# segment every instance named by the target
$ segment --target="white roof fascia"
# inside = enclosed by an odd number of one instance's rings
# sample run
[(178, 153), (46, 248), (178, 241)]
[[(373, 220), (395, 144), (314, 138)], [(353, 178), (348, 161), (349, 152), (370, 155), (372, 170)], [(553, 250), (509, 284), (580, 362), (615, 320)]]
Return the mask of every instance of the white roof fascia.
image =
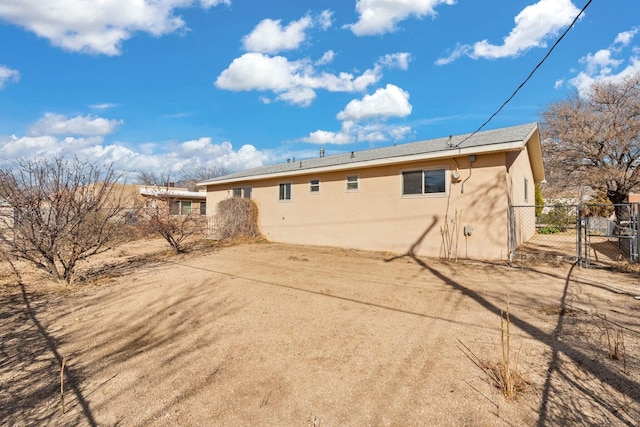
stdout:
[(445, 158), (454, 158), (468, 155), (489, 154), (498, 152), (517, 151), (522, 151), (528, 138), (527, 139), (504, 143), (495, 144), (481, 148), (471, 146), (436, 152), (392, 157), (367, 161), (349, 163), (297, 170), (271, 173), (259, 175), (252, 175), (210, 182), (203, 182), (198, 184), (209, 186), (252, 181), (257, 181), (283, 177), (322, 173), (375, 167), (385, 165), (408, 163), (418, 161), (435, 160)]
[(152, 188), (144, 187), (139, 189), (142, 195), (153, 196), (163, 196), (184, 197), (202, 199), (206, 199), (206, 192), (196, 192), (181, 190), (175, 190), (160, 188)]

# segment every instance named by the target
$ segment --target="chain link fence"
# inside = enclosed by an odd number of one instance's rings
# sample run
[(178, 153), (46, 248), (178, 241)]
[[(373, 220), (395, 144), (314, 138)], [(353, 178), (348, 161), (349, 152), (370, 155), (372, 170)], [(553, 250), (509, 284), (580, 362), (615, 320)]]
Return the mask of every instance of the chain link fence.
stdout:
[(579, 208), (574, 205), (556, 205), (546, 206), (510, 206), (511, 261), (527, 259), (559, 260), (575, 262), (579, 253), (578, 240), (578, 226)]
[(595, 204), (582, 204), (576, 205), (557, 204), (540, 206), (510, 206), (510, 262), (531, 259), (576, 262), (584, 266), (627, 259), (632, 262), (638, 262), (639, 224), (638, 218), (639, 208), (638, 204), (611, 205)]

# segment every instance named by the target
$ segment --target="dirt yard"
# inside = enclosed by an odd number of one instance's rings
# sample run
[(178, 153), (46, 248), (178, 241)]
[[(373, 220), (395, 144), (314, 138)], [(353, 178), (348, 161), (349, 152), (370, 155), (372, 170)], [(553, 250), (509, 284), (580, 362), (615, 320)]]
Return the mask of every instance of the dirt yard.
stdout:
[[(85, 279), (67, 289), (30, 270), (17, 277), (6, 262), (0, 264), (0, 425), (129, 426), (452, 426), (637, 425), (640, 415), (640, 298), (640, 276), (601, 269), (584, 269), (566, 264), (537, 264), (514, 268), (502, 264), (395, 257), (389, 254), (274, 244), (249, 244), (223, 248), (208, 247), (187, 255), (171, 256), (159, 240), (126, 245), (83, 268)], [(502, 362), (501, 313), (510, 303), (510, 359), (527, 386), (515, 399), (505, 399), (482, 368)], [(65, 362), (63, 415), (61, 394), (61, 361)]]

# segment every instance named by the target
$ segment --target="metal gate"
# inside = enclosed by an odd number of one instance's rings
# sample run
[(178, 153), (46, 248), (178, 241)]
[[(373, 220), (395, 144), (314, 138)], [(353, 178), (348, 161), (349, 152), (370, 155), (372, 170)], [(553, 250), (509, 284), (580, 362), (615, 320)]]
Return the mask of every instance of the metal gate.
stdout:
[(636, 203), (618, 204), (590, 204), (586, 203), (579, 206), (578, 239), (578, 260), (582, 266), (587, 267), (601, 261), (598, 257), (599, 253), (610, 258), (614, 256), (617, 260), (626, 259), (633, 263), (639, 262), (639, 256), (638, 251), (640, 235), (640, 224), (639, 219), (640, 205)]
[(640, 244), (640, 204), (626, 204), (622, 205), (581, 203), (583, 204), (550, 204), (542, 206), (510, 206), (509, 212), (510, 248), (510, 260), (530, 258), (575, 262), (582, 266), (594, 266), (601, 263), (625, 259), (635, 263), (640, 262), (639, 250)]

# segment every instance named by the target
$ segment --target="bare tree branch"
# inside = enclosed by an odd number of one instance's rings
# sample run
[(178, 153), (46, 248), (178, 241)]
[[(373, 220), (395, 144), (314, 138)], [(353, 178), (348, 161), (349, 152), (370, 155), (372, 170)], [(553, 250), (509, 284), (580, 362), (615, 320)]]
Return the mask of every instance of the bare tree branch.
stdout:
[[(610, 202), (619, 204), (627, 202), (629, 193), (638, 189), (640, 183), (640, 73), (619, 82), (600, 82), (593, 84), (587, 94), (582, 96), (575, 94), (571, 98), (549, 105), (543, 113), (543, 151), (547, 172), (547, 178), (551, 185), (561, 188), (576, 186), (590, 186), (594, 189), (605, 191)], [(618, 216), (618, 220), (625, 219)]]
[(121, 188), (114, 185), (122, 176), (116, 173), (111, 166), (105, 167), (75, 159), (70, 161), (62, 158), (34, 160), (22, 160), (0, 167), (0, 197), (11, 207), (12, 215), (0, 215), (0, 244), (3, 250), (29, 262), (58, 279), (70, 283), (78, 262), (109, 249), (109, 245), (120, 232), (124, 221), (123, 211), (125, 202)]

